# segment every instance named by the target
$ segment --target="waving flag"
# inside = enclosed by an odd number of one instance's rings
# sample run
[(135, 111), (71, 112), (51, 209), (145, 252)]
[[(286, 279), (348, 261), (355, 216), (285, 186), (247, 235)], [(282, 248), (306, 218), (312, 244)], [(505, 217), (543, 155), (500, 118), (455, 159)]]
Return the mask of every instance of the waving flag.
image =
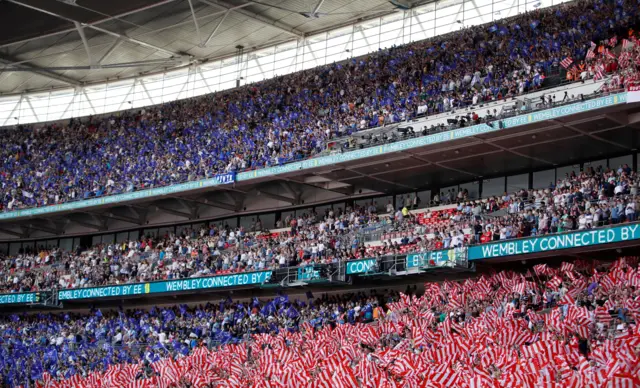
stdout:
[(564, 59), (560, 62), (560, 64), (563, 68), (568, 69), (569, 67), (573, 62), (573, 60), (569, 57), (568, 57)]
[(608, 48), (605, 48), (604, 53), (605, 56), (612, 59), (616, 59), (615, 53), (614, 55)]

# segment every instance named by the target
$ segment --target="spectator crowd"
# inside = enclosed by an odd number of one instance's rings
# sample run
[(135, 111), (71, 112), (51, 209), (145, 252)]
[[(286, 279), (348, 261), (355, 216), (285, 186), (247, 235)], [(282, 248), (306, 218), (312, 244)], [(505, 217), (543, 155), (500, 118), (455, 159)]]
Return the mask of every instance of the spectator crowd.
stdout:
[[(67, 124), (24, 126), (2, 130), (3, 146), (0, 150), (0, 205), (4, 211), (47, 205), (162, 186), (214, 176), (221, 173), (272, 166), (315, 155), (324, 150), (333, 139), (364, 129), (415, 117), (418, 113), (431, 114), (493, 100), (511, 97), (539, 88), (547, 72), (558, 68), (567, 57), (578, 63), (593, 51), (592, 42), (611, 42), (612, 37), (631, 37), (636, 23), (637, 3), (631, 0), (607, 1), (579, 0), (553, 7), (537, 10), (486, 25), (467, 28), (453, 34), (378, 51), (365, 58), (356, 58), (198, 98), (171, 102), (131, 112), (117, 113), (105, 118), (73, 119)], [(618, 62), (608, 49), (597, 54), (597, 61)], [(583, 73), (593, 76), (615, 68), (610, 66), (601, 71), (599, 66)], [(635, 67), (635, 61), (626, 60), (627, 67)]]
[[(277, 223), (289, 226), (272, 232), (262, 232), (259, 219), (250, 230), (213, 224), (209, 228), (182, 231), (182, 235), (144, 236), (138, 241), (96, 245), (86, 250), (66, 251), (55, 249), (11, 255), (0, 262), (0, 293), (72, 288), (178, 279), (315, 264), (330, 264), (354, 259), (453, 248), (473, 244), (586, 229), (636, 221), (639, 207), (637, 194), (640, 177), (626, 164), (615, 169), (590, 167), (579, 173), (571, 172), (546, 188), (520, 191), (479, 200), (465, 200), (464, 191), (454, 195), (437, 195), (437, 207), (417, 213), (418, 201), (409, 197), (396, 209), (391, 203), (386, 206), (386, 214), (377, 213), (379, 206), (375, 201), (364, 207), (356, 206), (333, 210), (328, 208), (323, 216), (313, 213), (285, 219)], [(455, 196), (460, 202), (453, 202)]]
[(640, 369), (640, 270), (637, 257), (626, 257), (613, 262), (586, 261), (564, 262), (557, 268), (541, 263), (521, 273), (503, 271), (468, 280), (425, 284), (423, 290), (408, 286), (405, 294), (387, 290), (316, 298), (309, 292), (303, 302), (281, 294), (271, 300), (223, 301), (206, 305), (105, 312), (94, 308), (90, 313), (14, 314), (0, 319), (0, 378), (5, 386), (76, 387), (393, 387), (638, 387)]

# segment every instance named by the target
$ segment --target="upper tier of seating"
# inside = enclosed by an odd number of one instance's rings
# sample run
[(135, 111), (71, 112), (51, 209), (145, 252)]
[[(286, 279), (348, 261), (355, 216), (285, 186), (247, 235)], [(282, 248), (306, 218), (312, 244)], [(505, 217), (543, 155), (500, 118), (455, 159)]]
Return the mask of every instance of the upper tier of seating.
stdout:
[[(555, 7), (534, 11), (488, 25), (466, 28), (454, 34), (382, 50), (367, 57), (321, 67), (195, 99), (176, 101), (99, 119), (72, 120), (66, 125), (56, 124), (3, 129), (0, 151), (0, 207), (6, 211), (163, 186), (213, 176), (219, 173), (272, 166), (316, 155), (335, 139), (365, 129), (415, 117), (420, 107), (427, 115), (478, 103), (512, 97), (539, 88), (548, 69), (559, 67), (564, 58), (570, 57), (580, 66), (592, 47), (591, 42), (610, 42), (613, 37), (628, 37), (636, 21), (637, 4), (630, 0), (608, 2), (579, 0)], [(597, 77), (617, 70), (618, 60), (610, 51), (598, 50), (582, 72)]]

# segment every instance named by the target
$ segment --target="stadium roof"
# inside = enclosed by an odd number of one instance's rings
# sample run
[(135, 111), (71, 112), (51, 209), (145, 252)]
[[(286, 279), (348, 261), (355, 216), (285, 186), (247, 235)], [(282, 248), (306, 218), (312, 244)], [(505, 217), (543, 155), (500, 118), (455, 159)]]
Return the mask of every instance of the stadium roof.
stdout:
[(408, 1), (367, 0), (110, 0), (0, 0), (0, 93), (11, 94), (57, 87), (76, 86), (158, 72), (192, 63), (234, 56), (238, 45), (251, 50), (297, 39), (364, 19), (386, 15), (413, 4)]

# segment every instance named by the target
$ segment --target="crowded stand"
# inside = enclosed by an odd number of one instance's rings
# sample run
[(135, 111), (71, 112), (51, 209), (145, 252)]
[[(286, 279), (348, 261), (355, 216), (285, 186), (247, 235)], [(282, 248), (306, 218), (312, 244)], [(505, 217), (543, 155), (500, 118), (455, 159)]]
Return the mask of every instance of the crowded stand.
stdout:
[[(323, 216), (313, 213), (278, 221), (290, 227), (273, 232), (262, 232), (259, 218), (250, 231), (216, 224), (199, 230), (187, 229), (181, 235), (145, 236), (139, 241), (130, 241), (114, 244), (100, 244), (89, 249), (68, 252), (57, 249), (26, 252), (0, 260), (0, 292), (23, 292), (176, 279), (317, 264), (328, 264), (355, 259), (460, 247), (472, 244), (602, 227), (637, 220), (639, 176), (626, 164), (615, 169), (590, 167), (579, 173), (571, 172), (547, 188), (526, 190), (479, 200), (469, 200), (464, 192), (436, 195), (436, 207), (416, 211), (418, 201), (409, 197), (395, 212), (392, 204), (387, 205), (387, 214), (378, 214), (375, 200), (365, 207), (354, 206), (343, 209), (327, 209)], [(368, 233), (374, 235), (380, 228), (386, 231), (375, 241), (365, 242)]]
[(4, 386), (72, 387), (475, 387), (632, 387), (640, 385), (640, 270), (637, 257), (625, 257), (609, 263), (583, 259), (554, 266), (539, 264), (521, 273), (503, 271), (468, 280), (425, 284), (422, 296), (410, 285), (405, 293), (377, 290), (316, 298), (309, 291), (301, 301), (281, 294), (271, 300), (224, 301), (204, 305), (107, 312), (95, 308), (88, 314), (13, 314), (0, 320), (0, 376)]
[[(413, 118), (419, 113), (429, 115), (485, 102), (509, 98), (540, 88), (547, 73), (564, 66), (573, 79), (601, 78), (608, 72), (621, 76), (607, 88), (618, 87), (636, 76), (621, 71), (635, 71), (637, 48), (634, 30), (638, 4), (631, 0), (611, 2), (581, 0), (524, 14), (487, 25), (467, 28), (452, 34), (379, 51), (365, 58), (357, 58), (194, 99), (175, 101), (133, 112), (118, 113), (105, 118), (73, 119), (67, 124), (51, 124), (32, 127), (20, 126), (2, 131), (0, 179), (3, 211), (48, 205), (162, 186), (215, 176), (222, 173), (267, 167), (314, 156), (325, 150), (330, 142), (360, 130)], [(618, 38), (626, 43), (624, 57), (615, 54)], [(479, 119), (475, 111), (471, 116), (476, 123)]]

